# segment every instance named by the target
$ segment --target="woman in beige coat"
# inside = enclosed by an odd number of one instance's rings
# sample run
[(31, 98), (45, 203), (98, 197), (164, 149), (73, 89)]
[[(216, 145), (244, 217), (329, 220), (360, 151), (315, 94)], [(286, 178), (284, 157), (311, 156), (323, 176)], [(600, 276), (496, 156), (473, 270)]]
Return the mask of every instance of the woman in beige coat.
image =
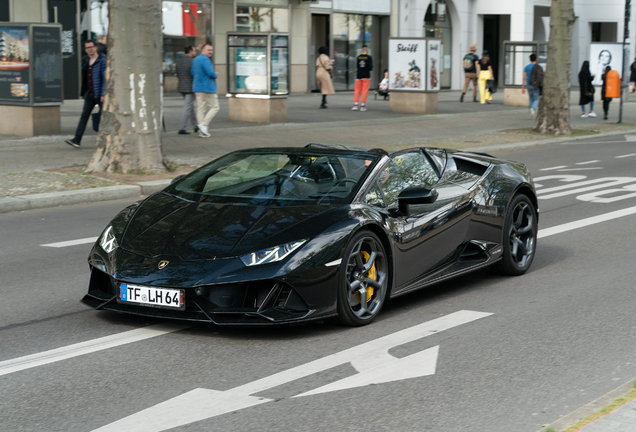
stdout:
[(327, 109), (326, 100), (326, 96), (329, 95), (335, 94), (331, 79), (331, 72), (333, 69), (333, 65), (334, 61), (329, 58), (327, 48), (323, 46), (319, 48), (319, 56), (316, 61), (316, 78), (318, 87), (322, 94), (322, 103), (319, 108), (323, 109)]

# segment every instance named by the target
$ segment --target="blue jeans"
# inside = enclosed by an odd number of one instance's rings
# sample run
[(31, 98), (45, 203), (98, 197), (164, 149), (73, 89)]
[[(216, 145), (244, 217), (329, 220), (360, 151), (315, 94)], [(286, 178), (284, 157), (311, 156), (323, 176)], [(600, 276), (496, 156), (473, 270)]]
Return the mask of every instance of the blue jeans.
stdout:
[(537, 107), (538, 107), (540, 94), (540, 89), (533, 86), (529, 86), (528, 88), (529, 102), (529, 108), (535, 111), (536, 111)]

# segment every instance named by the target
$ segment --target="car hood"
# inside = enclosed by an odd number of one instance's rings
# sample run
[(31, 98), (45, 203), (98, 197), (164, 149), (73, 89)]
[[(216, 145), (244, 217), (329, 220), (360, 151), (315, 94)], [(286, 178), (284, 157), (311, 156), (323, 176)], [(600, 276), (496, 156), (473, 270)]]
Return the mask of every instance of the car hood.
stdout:
[(183, 260), (202, 260), (240, 256), (261, 249), (312, 236), (320, 224), (309, 221), (336, 207), (325, 205), (299, 206), (275, 206), (211, 203), (195, 203), (185, 201), (162, 194), (157, 194), (142, 203), (129, 222), (121, 242), (121, 247), (131, 252), (149, 257), (169, 254), (178, 256)]

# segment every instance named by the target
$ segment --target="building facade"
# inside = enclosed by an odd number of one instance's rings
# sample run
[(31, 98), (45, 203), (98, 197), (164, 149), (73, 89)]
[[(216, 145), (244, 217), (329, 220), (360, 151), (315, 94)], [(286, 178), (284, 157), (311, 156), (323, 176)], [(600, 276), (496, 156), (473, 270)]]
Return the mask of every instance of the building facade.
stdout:
[[(388, 64), (388, 37), (436, 37), (442, 40), (440, 81), (443, 89), (460, 89), (463, 84), (462, 59), (470, 44), (477, 43), (479, 56), (485, 49), (489, 52), (497, 80), (502, 84), (506, 66), (504, 41), (547, 41), (549, 37), (549, 8), (552, 0), (209, 0), (190, 0), (186, 1), (163, 1), (163, 72), (167, 91), (176, 90), (175, 63), (186, 45), (200, 46), (210, 41), (215, 47), (213, 60), (220, 76), (217, 81), (221, 95), (227, 91), (226, 72), (227, 57), (226, 34), (231, 31), (288, 33), (290, 37), (290, 89), (293, 94), (315, 91), (315, 64), (318, 48), (325, 45), (334, 61), (334, 86), (337, 91), (352, 90), (355, 79), (355, 59), (363, 45), (368, 45), (375, 64), (371, 86), (376, 86)], [(25, 22), (60, 22), (63, 26), (63, 47), (65, 78), (65, 99), (77, 98), (79, 94), (79, 79), (83, 40), (108, 34), (108, 0), (0, 0), (0, 21)], [(582, 61), (589, 60), (593, 43), (619, 43), (623, 41), (623, 21), (625, 0), (574, 0), (576, 20), (574, 24), (571, 71), (574, 84)], [(634, 57), (636, 11), (630, 24), (630, 63)]]

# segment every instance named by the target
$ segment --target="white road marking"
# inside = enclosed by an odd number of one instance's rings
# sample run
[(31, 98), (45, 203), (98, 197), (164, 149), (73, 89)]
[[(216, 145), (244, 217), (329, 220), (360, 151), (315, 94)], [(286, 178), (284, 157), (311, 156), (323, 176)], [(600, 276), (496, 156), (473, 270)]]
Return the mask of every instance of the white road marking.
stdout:
[(537, 190), (537, 194), (540, 199), (550, 199), (568, 195), (577, 194), (594, 190), (606, 188), (628, 183), (636, 182), (636, 177), (606, 177), (569, 184), (555, 187)]
[(59, 248), (78, 245), (93, 243), (97, 241), (98, 237), (91, 237), (89, 238), (80, 239), (53, 243), (43, 244), (40, 246), (48, 247)]
[(628, 154), (624, 155), (617, 156), (614, 158), (624, 158), (636, 156), (636, 154)]
[(164, 323), (128, 331), (63, 347), (10, 360), (0, 362), (0, 376), (48, 364), (83, 355), (107, 349), (143, 340), (163, 335), (190, 327), (191, 325), (179, 323)]
[(636, 206), (615, 211), (601, 215), (567, 223), (553, 227), (539, 230), (538, 238), (543, 238), (557, 234), (592, 225), (626, 216), (636, 214)]
[(576, 163), (576, 165), (584, 165), (596, 163), (601, 161), (599, 160), (591, 160), (593, 161), (589, 161)]
[(558, 166), (546, 168), (540, 169), (540, 171), (544, 171), (555, 170), (565, 168), (567, 168), (567, 165), (560, 165), (562, 166)]
[(596, 170), (603, 169), (602, 167), (592, 167), (588, 168), (575, 168), (561, 169), (557, 170), (560, 172), (575, 171), (593, 170)]
[(636, 142), (636, 135), (625, 135), (625, 140), (628, 142)]
[[(322, 392), (357, 387), (374, 381), (381, 382), (410, 378), (434, 373), (434, 364), (431, 368), (432, 360), (437, 358), (438, 346), (399, 360), (387, 352), (392, 348), (492, 315), (488, 313), (464, 310), (453, 313), (397, 332), (299, 366), (269, 376), (226, 391), (218, 391), (199, 388), (97, 429), (95, 432), (156, 432), (170, 429), (264, 403), (273, 400), (252, 396), (252, 395), (326, 370), (349, 362), (359, 373), (343, 380), (295, 397), (300, 397)], [(375, 368), (380, 365), (385, 365), (384, 374)], [(416, 363), (425, 361), (425, 366)], [(411, 372), (407, 368), (415, 368)]]

